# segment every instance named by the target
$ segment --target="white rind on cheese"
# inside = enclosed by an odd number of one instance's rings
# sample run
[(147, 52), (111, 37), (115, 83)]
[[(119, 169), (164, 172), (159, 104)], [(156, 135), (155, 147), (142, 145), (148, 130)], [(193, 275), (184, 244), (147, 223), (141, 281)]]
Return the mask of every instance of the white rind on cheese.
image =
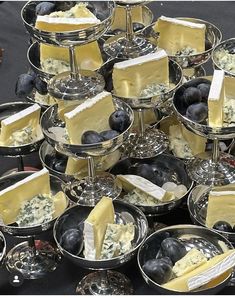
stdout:
[(132, 59), (125, 61), (119, 62), (114, 64), (114, 68), (119, 69), (124, 69), (127, 67), (138, 65), (151, 61), (159, 60), (163, 58), (167, 57), (167, 53), (163, 50), (160, 50), (155, 53), (147, 54), (147, 55)]
[(95, 104), (101, 100), (105, 97), (111, 95), (111, 93), (104, 91), (93, 97), (88, 99), (80, 105), (70, 112), (64, 114), (64, 116), (68, 118), (68, 119), (72, 119), (74, 117), (79, 113), (91, 107)]
[(85, 248), (84, 255), (86, 259), (96, 260), (96, 249), (95, 245), (94, 236), (93, 224), (90, 223), (86, 221), (84, 223), (84, 229), (83, 231), (85, 244)]
[(100, 20), (96, 18), (89, 17), (85, 18), (77, 18), (59, 17), (53, 17), (45, 15), (46, 16), (37, 16), (37, 22), (43, 22), (53, 24), (72, 24), (76, 25), (83, 24), (96, 24), (100, 23)]
[(235, 195), (235, 191), (210, 191), (210, 195), (217, 196), (226, 195), (224, 196), (231, 195)]
[(14, 123), (14, 122), (19, 120), (27, 116), (36, 111), (40, 110), (42, 108), (37, 104), (35, 104), (31, 106), (11, 116), (1, 121), (1, 124), (6, 125), (8, 125)]
[(205, 24), (194, 23), (189, 21), (183, 20), (178, 19), (169, 17), (161, 16), (159, 19), (163, 21), (164, 21), (184, 26), (192, 28), (195, 28), (202, 29), (206, 27)]
[(216, 101), (220, 99), (221, 93), (222, 87), (223, 89), (224, 77), (224, 71), (222, 70), (214, 70), (213, 78), (212, 80), (209, 94), (208, 99), (212, 101)]
[(36, 179), (41, 176), (47, 173), (49, 174), (49, 171), (45, 168), (43, 168), (43, 169), (29, 176), (22, 180), (21, 180), (13, 185), (6, 188), (1, 191), (0, 192), (0, 196), (18, 187), (19, 186), (24, 184), (35, 179)]

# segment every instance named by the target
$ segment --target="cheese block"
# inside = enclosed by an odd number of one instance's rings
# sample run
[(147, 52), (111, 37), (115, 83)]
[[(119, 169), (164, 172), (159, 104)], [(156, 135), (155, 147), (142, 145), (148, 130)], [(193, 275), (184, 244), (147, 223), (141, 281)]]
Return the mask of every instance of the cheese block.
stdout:
[(229, 223), (232, 227), (235, 225), (235, 184), (231, 184), (221, 187), (215, 187), (210, 191), (208, 201), (206, 220), (206, 226), (210, 228), (212, 228), (216, 222), (221, 221), (225, 221)]
[(65, 194), (61, 191), (59, 191), (59, 192), (54, 195), (53, 194), (52, 200), (53, 198), (54, 209), (53, 218), (57, 218), (59, 216), (64, 212), (67, 207), (67, 200)]
[(88, 164), (86, 159), (80, 159), (69, 157), (68, 156), (67, 166), (66, 164), (65, 174), (69, 175), (73, 175), (84, 172), (87, 172), (87, 168)]
[(128, 98), (129, 97), (136, 97), (140, 96), (141, 92), (147, 88), (151, 85), (156, 84), (162, 84), (169, 85), (169, 77), (168, 58), (166, 53), (164, 50), (160, 50), (155, 53), (152, 53), (147, 55), (121, 62), (115, 63), (113, 69), (113, 75), (112, 73), (114, 91), (117, 96)]
[(39, 124), (41, 108), (38, 104), (35, 104), (13, 115), (8, 117), (1, 121), (0, 143), (6, 146), (10, 145), (13, 141), (11, 137), (14, 132), (25, 129), (26, 127), (30, 127), (32, 130), (32, 136), (37, 136), (37, 133), (39, 129)]
[[(114, 18), (113, 22), (111, 26), (111, 30), (119, 29), (125, 31), (126, 31), (126, 11), (125, 7), (120, 6), (116, 6), (115, 10), (114, 11)], [(137, 22), (143, 24), (144, 24), (143, 14), (143, 10), (142, 6), (134, 6), (131, 11), (132, 15), (132, 22)]]
[(188, 48), (195, 50), (198, 54), (205, 51), (205, 36), (206, 28), (205, 24), (200, 24), (174, 18), (167, 17), (161, 16), (158, 20), (153, 28), (155, 32), (159, 32), (160, 34), (158, 41), (158, 46), (166, 51), (170, 55), (174, 55), (183, 49)]
[(203, 264), (207, 262), (207, 259), (203, 253), (195, 248), (192, 248), (183, 258), (176, 262), (173, 268), (172, 269), (173, 273), (178, 277), (190, 272), (198, 267)]
[(64, 114), (65, 121), (67, 130), (70, 140), (71, 144), (81, 144), (81, 138), (82, 134), (86, 131), (93, 130), (99, 132), (111, 129), (109, 128), (109, 118), (111, 114), (115, 111), (115, 107), (113, 102), (111, 93), (103, 91), (94, 97), (88, 99), (70, 112)]
[(1, 191), (0, 192), (0, 217), (3, 221), (5, 225), (14, 223), (21, 207), (22, 203), (31, 199), (35, 196), (39, 194), (50, 194), (50, 185), (49, 172), (45, 168), (40, 171), (35, 173), (7, 188)]
[(154, 184), (148, 180), (140, 176), (134, 175), (117, 175), (117, 179), (122, 183), (122, 187), (126, 192), (130, 192), (136, 188), (141, 191), (150, 196), (162, 202), (173, 200), (175, 197), (173, 193), (165, 191), (164, 189)]
[[(203, 276), (203, 278), (201, 281), (201, 285), (206, 284), (212, 281), (212, 280), (225, 273), (225, 272), (230, 269), (228, 267), (225, 271), (221, 270), (221, 265), (220, 267), (221, 262), (225, 260), (229, 257), (234, 255), (234, 250), (229, 250), (229, 251), (220, 255), (217, 255), (195, 269), (194, 270), (179, 277), (175, 278), (168, 282), (162, 285), (162, 287), (167, 288), (165, 289), (181, 292), (186, 292), (190, 291), (190, 288), (188, 283), (194, 279), (198, 279), (198, 277)], [(202, 283), (206, 280), (205, 276), (208, 278), (206, 282)], [(233, 263), (230, 268), (234, 266)]]
[(207, 139), (198, 135), (197, 135), (189, 130), (182, 124), (180, 124), (181, 128), (182, 135), (189, 145), (192, 151), (193, 155), (195, 155), (199, 154), (206, 151), (206, 145)]
[(224, 116), (223, 108), (225, 96), (224, 79), (224, 71), (222, 70), (214, 70), (214, 72), (212, 80), (208, 98), (208, 123), (210, 127), (215, 128), (219, 128), (223, 126)]
[(114, 209), (112, 199), (107, 197), (103, 197), (92, 210), (87, 218), (84, 223), (84, 254), (85, 258), (93, 260), (100, 259), (102, 247), (107, 227), (108, 224), (114, 224)]
[(94, 14), (89, 11), (84, 4), (77, 4), (68, 11), (60, 11), (54, 12), (48, 15), (38, 15), (36, 20), (35, 27), (40, 30), (48, 32), (61, 32), (79, 30), (85, 29), (100, 23), (100, 20), (96, 18)]

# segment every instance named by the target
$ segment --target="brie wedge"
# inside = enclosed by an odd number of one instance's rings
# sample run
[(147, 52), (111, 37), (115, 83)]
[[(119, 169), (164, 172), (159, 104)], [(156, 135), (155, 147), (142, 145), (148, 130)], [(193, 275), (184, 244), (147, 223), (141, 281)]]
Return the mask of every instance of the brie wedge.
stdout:
[(115, 63), (113, 69), (113, 75), (112, 73), (114, 91), (116, 95), (122, 97), (126, 98), (131, 97), (136, 97), (140, 96), (143, 91), (153, 85), (163, 84), (167, 86), (169, 85), (169, 79), (168, 58), (166, 53), (164, 50), (160, 50), (155, 53), (150, 54), (136, 58), (121, 62)]
[(158, 46), (166, 51), (170, 55), (175, 55), (183, 50), (187, 48), (194, 50), (197, 54), (205, 51), (205, 36), (206, 28), (205, 24), (200, 24), (174, 18), (167, 17), (161, 16), (156, 23), (154, 27), (154, 31), (160, 33), (158, 41)]

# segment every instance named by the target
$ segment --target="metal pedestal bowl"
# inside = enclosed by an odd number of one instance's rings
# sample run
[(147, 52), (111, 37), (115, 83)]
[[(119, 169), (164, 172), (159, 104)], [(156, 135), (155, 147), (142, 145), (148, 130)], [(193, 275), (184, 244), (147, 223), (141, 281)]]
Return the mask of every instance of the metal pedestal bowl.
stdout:
[(83, 223), (92, 209), (88, 207), (78, 206), (71, 207), (61, 216), (57, 220), (54, 227), (54, 238), (62, 254), (72, 262), (81, 267), (92, 270), (96, 270), (96, 272), (89, 274), (80, 281), (77, 286), (76, 291), (79, 294), (109, 295), (128, 294), (133, 294), (133, 289), (130, 280), (124, 275), (118, 272), (109, 270), (112, 269), (117, 268), (124, 264), (133, 258), (138, 248), (143, 242), (147, 234), (148, 227), (146, 218), (142, 212), (138, 208), (118, 200), (114, 200), (115, 219), (116, 223), (123, 223), (121, 224), (133, 223), (135, 227), (135, 236), (132, 245), (132, 249), (128, 252), (119, 256), (110, 259), (94, 260), (85, 259), (83, 255), (82, 248), (78, 255), (73, 254), (64, 249), (61, 243), (61, 238), (64, 232), (70, 229), (83, 229)]
[[(9, 271), (19, 271), (25, 279), (36, 279), (44, 277), (48, 273), (54, 271), (58, 266), (61, 260), (61, 256), (58, 249), (51, 244), (47, 242), (39, 240), (34, 240), (34, 237), (52, 228), (56, 218), (55, 218), (50, 221), (43, 224), (29, 227), (20, 227), (16, 224), (6, 225), (2, 222), (0, 224), (0, 230), (14, 237), (25, 238), (28, 240), (19, 244), (12, 248), (8, 253), (6, 257), (6, 266)], [(0, 190), (3, 190), (34, 173), (32, 172), (20, 172), (20, 173), (9, 175), (0, 179)], [(63, 191), (64, 183), (58, 178), (54, 176), (50, 176), (50, 183), (52, 194), (55, 194), (60, 191)], [(65, 196), (66, 203), (67, 207), (69, 202)]]
[(206, 294), (208, 295), (217, 293), (221, 290), (228, 284), (230, 280), (232, 275), (231, 270), (221, 277), (220, 281), (218, 277), (218, 280), (215, 285), (207, 284), (198, 289), (186, 292), (181, 292), (167, 289), (157, 283), (152, 279), (144, 272), (143, 267), (144, 263), (149, 260), (155, 258), (159, 255), (161, 242), (165, 239), (170, 237), (178, 239), (185, 247), (187, 251), (193, 248), (200, 250), (208, 259), (213, 257), (216, 255), (221, 254), (227, 250), (233, 248), (230, 242), (225, 238), (216, 232), (202, 227), (189, 225), (177, 225), (165, 228), (164, 228), (154, 233), (147, 238), (143, 244), (139, 249), (137, 257), (138, 265), (143, 278), (148, 285), (154, 289), (158, 293), (170, 295), (181, 294), (191, 294), (191, 295), (195, 294), (199, 295)]

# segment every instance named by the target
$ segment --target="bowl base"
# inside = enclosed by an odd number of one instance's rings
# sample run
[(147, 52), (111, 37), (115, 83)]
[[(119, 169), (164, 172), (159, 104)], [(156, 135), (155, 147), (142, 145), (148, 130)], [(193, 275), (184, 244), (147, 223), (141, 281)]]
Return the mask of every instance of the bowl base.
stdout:
[(133, 288), (131, 283), (129, 279), (124, 275), (118, 272), (114, 271), (107, 271), (107, 282), (104, 284), (102, 284), (100, 272), (91, 273), (83, 278), (79, 283), (77, 286), (76, 291), (77, 294), (82, 295), (90, 294), (91, 295), (129, 295), (133, 294)]
[(23, 242), (17, 245), (10, 250), (7, 255), (6, 260), (6, 266), (9, 272), (18, 271), (22, 274), (25, 279), (37, 279), (43, 277), (50, 272), (54, 271), (57, 267), (61, 260), (61, 255), (58, 249), (54, 247), (48, 242), (39, 240), (35, 240), (36, 250), (29, 246), (28, 242)]
[(231, 183), (235, 183), (235, 157), (229, 154), (225, 153), (220, 153), (219, 162), (216, 165), (212, 160), (212, 154), (209, 152), (205, 152), (205, 153), (197, 155), (196, 158), (188, 162), (187, 167), (188, 173), (192, 180), (193, 180), (199, 184), (208, 185), (225, 185)]
[(122, 33), (114, 36), (107, 39), (104, 45), (104, 50), (107, 55), (113, 58), (119, 57), (118, 58), (130, 59), (135, 58), (152, 53), (156, 51), (156, 46), (154, 45), (149, 41), (143, 37), (138, 35), (139, 36), (133, 36), (133, 38), (130, 42), (126, 37), (126, 33)]
[(138, 133), (131, 133), (128, 139), (122, 149), (124, 157), (125, 156), (142, 159), (147, 158), (151, 158), (156, 156), (162, 153), (168, 148), (169, 142), (168, 138), (165, 134), (154, 127), (147, 127), (142, 138)]
[(80, 77), (75, 78), (71, 77), (71, 72), (64, 72), (60, 74), (53, 77), (50, 81), (48, 85), (48, 91), (50, 95), (56, 98), (66, 100), (84, 100), (88, 97), (91, 97), (103, 91), (105, 84), (103, 77), (99, 74), (93, 71), (83, 70), (79, 71)]
[(109, 198), (116, 199), (120, 194), (122, 189), (120, 183), (116, 181), (114, 176), (112, 174), (104, 172), (105, 173), (99, 173), (94, 179), (94, 181), (90, 181), (90, 177), (86, 177), (80, 180), (75, 180), (67, 187), (66, 192), (67, 196), (74, 202), (79, 205), (86, 206), (91, 206), (91, 207), (95, 206), (98, 201), (104, 196), (111, 197)]

